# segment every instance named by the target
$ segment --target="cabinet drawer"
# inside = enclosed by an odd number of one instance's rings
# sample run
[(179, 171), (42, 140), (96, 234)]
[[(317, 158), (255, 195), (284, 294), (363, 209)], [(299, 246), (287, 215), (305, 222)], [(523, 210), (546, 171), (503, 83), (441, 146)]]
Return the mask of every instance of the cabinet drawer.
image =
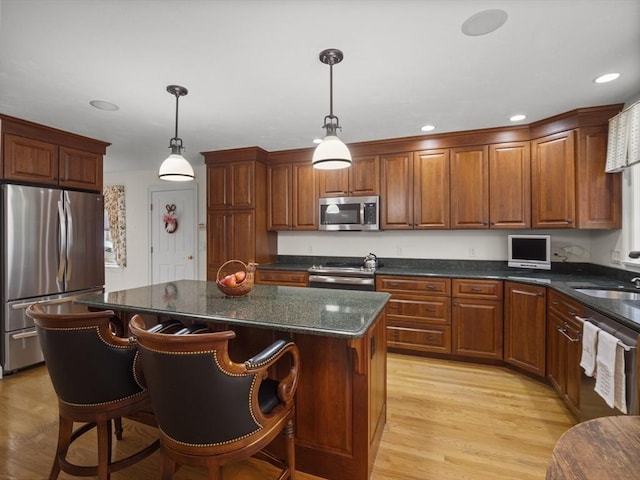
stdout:
[(260, 284), (277, 285), (300, 286), (306, 287), (308, 284), (308, 273), (304, 272), (265, 270), (258, 270), (256, 273), (256, 283)]
[(376, 276), (376, 290), (392, 293), (423, 294), (447, 296), (451, 296), (451, 280), (447, 278), (413, 277), (391, 276), (381, 276)]
[(447, 326), (432, 326), (422, 329), (403, 327), (390, 324), (387, 328), (387, 333), (388, 347), (393, 347), (417, 351), (445, 353), (451, 353), (451, 327)]
[(425, 297), (418, 300), (412, 299), (392, 298), (387, 305), (387, 315), (389, 319), (397, 320), (414, 321), (429, 323), (446, 324), (450, 324), (451, 318), (451, 302), (450, 298), (444, 297)]
[(549, 289), (547, 299), (548, 297), (548, 308), (555, 311), (566, 320), (566, 319), (573, 320), (575, 316), (583, 316), (583, 309), (582, 304), (554, 290)]
[(453, 296), (463, 298), (479, 298), (495, 300), (499, 300), (503, 298), (503, 282), (496, 280), (459, 279), (454, 279), (452, 284)]

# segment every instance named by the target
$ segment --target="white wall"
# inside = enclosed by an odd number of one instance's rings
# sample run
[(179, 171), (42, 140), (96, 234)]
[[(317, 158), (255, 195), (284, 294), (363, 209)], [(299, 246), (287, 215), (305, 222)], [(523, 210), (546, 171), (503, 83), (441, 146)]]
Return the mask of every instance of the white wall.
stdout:
[[(150, 281), (149, 187), (156, 185), (167, 185), (166, 181), (158, 180), (157, 171), (131, 171), (116, 173), (104, 173), (104, 185), (125, 185), (127, 257), (127, 266), (123, 268), (106, 268), (105, 291), (112, 291), (148, 285)], [(198, 223), (206, 226), (206, 171), (205, 166), (194, 167), (198, 191)], [(206, 231), (198, 228), (198, 241), (199, 245), (197, 275), (197, 279), (206, 279)]]
[[(549, 230), (523, 231), (491, 230), (487, 231), (455, 230), (441, 231), (429, 230), (403, 231), (362, 232), (280, 232), (278, 236), (278, 254), (284, 255), (350, 256), (365, 257), (370, 251), (380, 257), (397, 258), (450, 259), (495, 260), (505, 261), (507, 257), (507, 234), (512, 233), (543, 233), (552, 235), (552, 253), (564, 253), (559, 249), (566, 246), (567, 261), (578, 262), (590, 262), (590, 249), (589, 232), (581, 230)], [(553, 257), (552, 261), (562, 261), (562, 257)]]

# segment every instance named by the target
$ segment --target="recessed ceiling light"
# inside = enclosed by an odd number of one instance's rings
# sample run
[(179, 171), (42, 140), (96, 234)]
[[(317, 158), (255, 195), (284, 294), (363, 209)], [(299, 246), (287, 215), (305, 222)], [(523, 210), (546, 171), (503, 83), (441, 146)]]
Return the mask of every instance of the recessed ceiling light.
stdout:
[(526, 118), (526, 115), (522, 114), (518, 114), (511, 116), (509, 119), (510, 121), (515, 122), (523, 120)]
[(93, 100), (89, 102), (92, 106), (98, 109), (108, 111), (115, 111), (119, 110), (119, 106), (110, 102), (106, 101), (98, 100)]
[(617, 79), (620, 75), (619, 73), (609, 73), (600, 76), (594, 79), (594, 83), (606, 83)]
[(425, 125), (421, 127), (421, 130), (425, 132), (431, 131), (435, 129), (435, 126), (431, 125)]
[(492, 32), (498, 29), (506, 22), (508, 15), (504, 10), (496, 9), (489, 9), (477, 13), (468, 18), (462, 25), (461, 29), (464, 34), (470, 36), (481, 36)]
[(322, 143), (323, 139), (319, 138), (315, 138), (313, 141), (314, 144), (318, 144)]

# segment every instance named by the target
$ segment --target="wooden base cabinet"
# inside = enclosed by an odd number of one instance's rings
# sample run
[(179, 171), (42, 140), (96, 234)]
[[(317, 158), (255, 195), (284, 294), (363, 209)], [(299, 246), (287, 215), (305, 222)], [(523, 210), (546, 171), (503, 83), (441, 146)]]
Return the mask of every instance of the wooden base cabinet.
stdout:
[(505, 282), (504, 288), (505, 294), (504, 306), (505, 310), (504, 319), (504, 361), (521, 369), (540, 376), (545, 376), (546, 306), (546, 287), (510, 282)]
[(547, 370), (547, 378), (563, 398), (577, 418), (579, 414), (580, 400), (579, 396), (581, 376), (580, 362), (582, 350), (582, 324), (574, 317), (583, 315), (583, 309), (581, 304), (551, 289), (548, 294), (547, 313), (547, 344), (546, 348)]
[[(299, 334), (234, 326), (237, 336), (230, 344), (230, 349), (234, 348), (243, 351), (235, 358), (247, 358), (247, 354), (254, 354), (284, 335), (291, 338), (299, 348), (301, 374), (296, 396), (295, 441), (296, 439), (296, 470), (332, 480), (369, 480), (386, 421), (387, 409), (387, 352), (385, 342), (385, 315), (381, 314), (362, 337), (353, 339), (319, 335)], [(267, 448), (275, 454), (281, 454), (283, 446), (278, 438)], [(235, 352), (230, 350), (233, 359)]]
[(456, 355), (499, 360), (503, 360), (503, 281), (486, 280), (453, 279), (452, 325), (453, 335), (452, 353)]
[(408, 353), (416, 352), (451, 353), (451, 280), (443, 278), (390, 276), (378, 275), (376, 279), (376, 290), (391, 293), (392, 297), (387, 306), (387, 344), (389, 348)]
[(255, 283), (260, 284), (270, 285), (291, 286), (308, 287), (308, 272), (304, 271), (292, 271), (272, 270), (260, 269), (256, 271)]

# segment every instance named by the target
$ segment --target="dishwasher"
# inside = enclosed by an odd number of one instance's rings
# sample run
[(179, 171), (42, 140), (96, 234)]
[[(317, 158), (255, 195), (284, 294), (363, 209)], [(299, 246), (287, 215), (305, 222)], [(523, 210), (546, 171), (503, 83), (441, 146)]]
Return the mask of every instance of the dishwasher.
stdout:
[[(584, 318), (576, 317), (582, 321), (588, 321), (619, 339), (619, 340), (630, 349), (624, 351), (625, 359), (626, 399), (628, 415), (639, 415), (638, 392), (638, 332), (631, 329), (593, 310), (584, 308)], [(620, 410), (609, 407), (605, 401), (595, 390), (595, 377), (587, 377), (582, 369), (580, 389), (580, 422), (594, 418), (624, 414)]]

